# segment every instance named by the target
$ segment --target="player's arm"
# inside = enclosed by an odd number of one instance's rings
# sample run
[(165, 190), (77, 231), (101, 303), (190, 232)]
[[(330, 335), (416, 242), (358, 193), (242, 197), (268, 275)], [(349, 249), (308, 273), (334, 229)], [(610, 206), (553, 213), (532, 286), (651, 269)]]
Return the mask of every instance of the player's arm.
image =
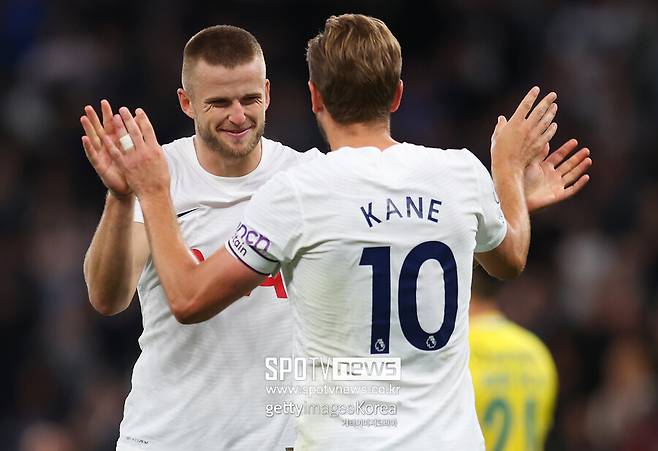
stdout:
[(210, 319), (263, 282), (268, 275), (256, 272), (238, 260), (223, 246), (200, 264), (192, 255), (182, 240), (169, 195), (169, 189), (163, 189), (157, 192), (151, 192), (140, 197), (141, 203), (146, 220), (147, 235), (152, 251), (152, 256), (172, 312), (178, 321), (185, 324), (196, 323)]
[(555, 133), (558, 125), (552, 121), (557, 111), (556, 94), (550, 93), (532, 109), (539, 93), (539, 88), (534, 87), (525, 97), (509, 121), (500, 115), (493, 137), (491, 153), (493, 181), (507, 225), (507, 231), (503, 241), (491, 251), (476, 254), (476, 259), (490, 275), (502, 279), (517, 277), (523, 270), (526, 263), (530, 240), (530, 224), (524, 188), (525, 170), (530, 164), (547, 150), (548, 143)]
[(149, 251), (144, 225), (133, 221), (134, 209), (134, 200), (130, 202), (118, 199), (110, 192), (107, 197), (105, 207), (100, 221), (84, 260), (83, 271), (88, 290), (89, 299), (94, 308), (103, 315), (113, 315), (126, 309), (133, 298), (139, 277), (144, 267)]
[(140, 200), (140, 205), (144, 214), (146, 230), (152, 258), (173, 314), (181, 323), (195, 323), (209, 319), (262, 283), (268, 275), (258, 273), (239, 261), (223, 247), (201, 263), (194, 258), (183, 241), (176, 221), (169, 188), (170, 181), (167, 163), (149, 120), (143, 110), (138, 109), (134, 118), (126, 108), (120, 108), (121, 117), (135, 145), (127, 152), (120, 151), (106, 136), (105, 143)]
[(103, 213), (84, 260), (83, 271), (88, 290), (90, 302), (97, 311), (105, 315), (113, 315), (126, 309), (133, 298), (139, 275), (143, 268), (149, 252), (144, 225), (133, 222), (135, 203), (135, 196), (103, 143), (104, 138), (116, 142), (121, 131), (114, 125), (110, 104), (104, 99), (101, 103), (103, 125), (91, 105), (85, 108), (85, 116), (81, 117), (81, 123), (85, 131), (82, 141), (86, 156), (107, 188), (108, 192)]

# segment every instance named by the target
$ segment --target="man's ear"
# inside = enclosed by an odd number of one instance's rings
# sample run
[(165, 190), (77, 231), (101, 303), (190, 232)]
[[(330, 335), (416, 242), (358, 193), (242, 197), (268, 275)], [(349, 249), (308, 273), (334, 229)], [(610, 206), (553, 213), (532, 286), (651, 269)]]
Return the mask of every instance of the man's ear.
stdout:
[(403, 81), (399, 80), (396, 87), (394, 98), (391, 104), (390, 111), (390, 112), (394, 112), (397, 111), (400, 105), (402, 97), (403, 91)]
[(325, 110), (323, 99), (318, 89), (315, 84), (311, 81), (309, 81), (308, 84), (309, 89), (311, 98), (312, 111), (316, 114)]
[(270, 83), (269, 79), (266, 79), (265, 82), (265, 110), (267, 110), (269, 106), (270, 102)]
[(179, 101), (180, 106), (183, 112), (190, 118), (195, 119), (194, 111), (191, 104), (191, 100), (187, 92), (182, 88), (178, 88), (177, 93)]

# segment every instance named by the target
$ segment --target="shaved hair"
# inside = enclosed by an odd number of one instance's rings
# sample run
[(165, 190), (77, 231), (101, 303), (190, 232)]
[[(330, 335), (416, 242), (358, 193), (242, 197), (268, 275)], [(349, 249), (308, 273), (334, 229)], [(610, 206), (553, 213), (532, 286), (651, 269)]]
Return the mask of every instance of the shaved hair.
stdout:
[(229, 69), (252, 62), (256, 58), (260, 58), (265, 68), (264, 56), (260, 45), (252, 34), (241, 28), (228, 25), (218, 25), (202, 29), (188, 41), (183, 52), (182, 77), (182, 85), (187, 92), (191, 87), (192, 71), (199, 61), (203, 61), (210, 65), (218, 65)]

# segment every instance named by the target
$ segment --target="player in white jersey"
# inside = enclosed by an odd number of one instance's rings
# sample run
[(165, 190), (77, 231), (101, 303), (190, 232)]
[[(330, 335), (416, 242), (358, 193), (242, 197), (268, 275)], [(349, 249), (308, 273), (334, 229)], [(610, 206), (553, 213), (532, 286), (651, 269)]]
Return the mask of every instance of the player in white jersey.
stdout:
[[(544, 154), (555, 131), (556, 96), (552, 92), (533, 109), (539, 90), (533, 87), (509, 121), (499, 118), (492, 144), (493, 184), (487, 171), (468, 150), (439, 150), (394, 141), (389, 134), (389, 115), (398, 108), (402, 92), (400, 46), (381, 21), (356, 14), (329, 18), (324, 31), (310, 42), (307, 56), (311, 76), (310, 87), (313, 109), (333, 151), (324, 161), (317, 160), (276, 175), (253, 197), (234, 236), (226, 246), (198, 265), (188, 257), (172, 212), (166, 163), (146, 114), (139, 109), (134, 119), (125, 108), (120, 113), (136, 148), (124, 153), (105, 139), (112, 156), (141, 201), (154, 260), (168, 300), (179, 321), (190, 323), (208, 320), (282, 266), (292, 300), (295, 323), (295, 355), (309, 358), (386, 356), (401, 358), (400, 396), (394, 402), (383, 402), (381, 389), (330, 397), (329, 415), (303, 414), (295, 449), (444, 450), (484, 449), (476, 417), (468, 365), (467, 313), (473, 253), (486, 270), (499, 277), (517, 276), (525, 265), (530, 233), (524, 186), (526, 169)], [(389, 413), (397, 416), (396, 428), (380, 429), (365, 427), (346, 429), (355, 413), (332, 409), (351, 400), (376, 422)], [(577, 191), (588, 179), (579, 176), (570, 189)], [(343, 387), (341, 381), (328, 379), (329, 388)], [(500, 197), (500, 206), (494, 191), (494, 182)]]
[[(103, 215), (85, 260), (85, 274), (91, 302), (102, 314), (116, 314), (127, 307), (137, 286), (141, 306), (144, 329), (139, 342), (142, 351), (133, 370), (131, 391), (126, 401), (117, 447), (121, 451), (142, 450), (175, 451), (189, 449), (200, 451), (260, 449), (282, 451), (293, 444), (294, 434), (289, 417), (265, 417), (265, 406), (277, 399), (266, 393), (262, 367), (265, 356), (291, 353), (291, 318), (286, 291), (280, 275), (272, 275), (223, 315), (203, 324), (183, 327), (172, 315), (150, 256), (142, 215), (133, 194), (102, 145), (100, 137), (108, 133), (116, 143), (125, 130), (113, 126), (110, 104), (102, 101), (103, 125), (92, 108), (88, 107), (82, 121), (86, 134), (83, 143), (88, 157), (109, 190)], [(261, 49), (253, 36), (240, 28), (221, 26), (204, 30), (189, 41), (184, 51), (183, 88), (179, 92), (181, 107), (195, 122), (196, 136), (174, 141), (164, 147), (172, 180), (171, 197), (187, 248), (200, 260), (212, 254), (231, 234), (252, 194), (274, 174), (320, 154), (316, 149), (302, 154), (277, 142), (262, 138), (265, 111), (269, 102), (269, 88)]]

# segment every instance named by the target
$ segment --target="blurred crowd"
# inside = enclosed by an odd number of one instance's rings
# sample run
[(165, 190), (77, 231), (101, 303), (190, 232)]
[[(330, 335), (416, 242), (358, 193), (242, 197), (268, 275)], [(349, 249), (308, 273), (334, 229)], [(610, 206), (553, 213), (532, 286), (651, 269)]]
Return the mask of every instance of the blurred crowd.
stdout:
[(0, 346), (5, 369), (0, 372), (0, 441), (2, 449), (26, 451), (102, 451), (113, 450), (142, 326), (138, 303), (115, 317), (102, 317), (89, 306), (81, 263), (102, 209), (105, 191), (83, 154), (79, 121), (83, 106), (108, 98), (114, 106), (142, 107), (149, 113), (161, 143), (193, 133), (192, 123), (179, 109), (175, 91), (179, 85), (182, 49), (189, 36), (205, 26), (227, 22), (250, 30), (264, 46), (273, 100), (267, 116), (266, 135), (301, 150), (314, 146), (326, 148), (316, 129), (306, 90), (305, 45), (331, 13), (360, 12), (384, 19), (403, 47), (405, 92), (401, 109), (392, 118), (393, 135), (399, 140), (440, 147), (469, 147), (488, 165), (489, 138), (498, 114), (510, 114), (527, 89), (535, 84), (559, 93), (558, 131), (553, 148), (574, 136), (591, 149), (594, 162), (589, 185), (574, 199), (533, 216), (533, 238), (527, 272), (505, 286), (499, 301), (508, 316), (538, 334), (547, 343), (558, 365), (560, 388), (555, 422), (546, 450), (639, 451), (658, 449), (658, 4), (653, 0), (606, 1), (526, 0), (487, 0), (280, 2), (254, 0), (207, 2), (100, 0), (6, 0), (0, 3), (0, 168)]

